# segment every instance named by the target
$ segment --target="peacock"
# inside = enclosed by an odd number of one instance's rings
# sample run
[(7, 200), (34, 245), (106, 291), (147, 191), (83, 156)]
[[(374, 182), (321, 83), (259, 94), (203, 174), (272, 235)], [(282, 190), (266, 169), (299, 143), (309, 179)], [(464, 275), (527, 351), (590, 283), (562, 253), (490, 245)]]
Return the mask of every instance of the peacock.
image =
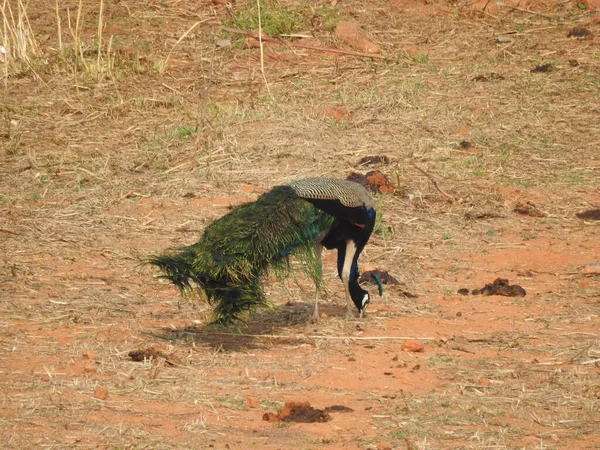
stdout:
[[(213, 317), (215, 323), (231, 323), (268, 304), (261, 286), (261, 278), (271, 267), (280, 278), (293, 270), (290, 259), (293, 255), (300, 260), (303, 270), (316, 283), (313, 316), (318, 321), (319, 292), (322, 288), (322, 248), (337, 249), (337, 271), (344, 285), (348, 314), (356, 307), (361, 319), (370, 301), (369, 293), (359, 285), (358, 259), (369, 239), (375, 224), (376, 212), (374, 199), (362, 185), (352, 181), (330, 178), (317, 177), (298, 180), (287, 185), (276, 186), (253, 202), (240, 205), (208, 226), (200, 241), (192, 245), (169, 250), (163, 254), (150, 257), (145, 262), (157, 266), (165, 274), (160, 277), (169, 280), (183, 292), (199, 289), (214, 308)], [(378, 283), (381, 296), (381, 284), (377, 279)]]

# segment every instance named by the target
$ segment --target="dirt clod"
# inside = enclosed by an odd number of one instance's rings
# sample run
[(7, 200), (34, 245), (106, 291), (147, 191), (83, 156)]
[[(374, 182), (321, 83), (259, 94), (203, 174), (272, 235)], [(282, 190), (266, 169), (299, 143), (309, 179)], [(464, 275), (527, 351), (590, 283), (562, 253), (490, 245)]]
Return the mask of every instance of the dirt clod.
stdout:
[(348, 180), (356, 182), (362, 185), (369, 190), (375, 193), (385, 194), (394, 192), (396, 187), (394, 185), (387, 176), (378, 170), (373, 170), (364, 175), (356, 172), (351, 173), (347, 178)]
[(368, 53), (380, 53), (381, 50), (379, 46), (371, 42), (364, 37), (358, 23), (351, 21), (341, 21), (335, 29), (335, 34), (338, 38), (360, 51)]
[(397, 279), (391, 275), (386, 271), (376, 269), (374, 270), (369, 270), (362, 273), (359, 279), (359, 283), (366, 283), (377, 284), (374, 278), (374, 276), (378, 277), (382, 284), (389, 285), (398, 285), (399, 283)]
[(249, 408), (256, 408), (260, 405), (259, 404), (258, 400), (254, 397), (247, 397), (246, 401)]
[(576, 214), (576, 217), (583, 220), (600, 220), (600, 209), (592, 209), (594, 210), (589, 210), (579, 213)]
[(355, 411), (351, 408), (341, 405), (334, 405), (327, 407), (323, 410), (326, 412), (351, 412)]
[(575, 28), (571, 28), (568, 32), (567, 37), (571, 38), (572, 37), (582, 39), (591, 39), (593, 36), (591, 32), (591, 31), (586, 28), (582, 27), (573, 27)]
[(548, 215), (537, 208), (536, 205), (530, 202), (523, 203), (521, 202), (517, 202), (513, 209), (513, 211), (523, 215), (528, 215), (532, 217), (545, 217)]
[(505, 79), (502, 75), (492, 72), (493, 73), (485, 74), (481, 74), (476, 76), (472, 78), (472, 81), (479, 82), (487, 82), (504, 80)]
[(97, 358), (97, 355), (93, 352), (91, 350), (87, 350), (87, 349), (83, 351), (82, 354), (83, 359), (94, 360), (98, 359)]
[(530, 72), (535, 73), (546, 73), (550, 72), (554, 70), (552, 64), (547, 63), (547, 64), (538, 65), (533, 68)]
[(263, 420), (274, 423), (279, 422), (314, 423), (321, 423), (330, 421), (331, 417), (325, 410), (321, 410), (314, 408), (307, 402), (286, 402), (284, 408), (280, 409), (277, 413), (272, 413), (268, 412), (263, 415)]
[(468, 288), (461, 288), (459, 289), (458, 289), (457, 293), (461, 295), (469, 295), (470, 292)]
[(401, 344), (401, 348), (403, 351), (414, 352), (424, 352), (424, 346), (422, 342), (415, 340), (406, 340)]
[(473, 290), (472, 293), (474, 295), (496, 295), (512, 297), (525, 296), (526, 294), (525, 289), (518, 285), (509, 285), (508, 279), (497, 278), (494, 282), (490, 284), (486, 284), (483, 288)]
[(373, 166), (383, 164), (389, 164), (390, 160), (388, 156), (384, 155), (369, 155), (371, 156), (366, 156), (360, 159), (358, 163), (359, 166)]
[(149, 359), (164, 359), (167, 364), (172, 366), (179, 363), (178, 359), (172, 354), (168, 354), (159, 349), (155, 347), (150, 347), (140, 350), (133, 350), (128, 353), (128, 356), (134, 361), (143, 361)]
[(376, 445), (376, 449), (379, 450), (392, 450), (393, 447), (392, 446), (389, 442), (381, 442)]
[(97, 387), (94, 392), (94, 398), (101, 400), (106, 400), (108, 397), (108, 389), (101, 387)]

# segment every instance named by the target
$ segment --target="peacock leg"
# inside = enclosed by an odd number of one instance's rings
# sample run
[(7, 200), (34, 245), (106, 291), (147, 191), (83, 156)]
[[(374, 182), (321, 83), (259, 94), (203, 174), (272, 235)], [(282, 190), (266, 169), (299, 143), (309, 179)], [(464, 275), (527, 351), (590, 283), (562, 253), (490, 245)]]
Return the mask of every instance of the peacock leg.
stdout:
[(313, 321), (318, 322), (320, 318), (319, 313), (318, 307), (318, 303), (320, 298), (320, 290), (322, 286), (323, 281), (322, 258), (322, 253), (323, 245), (319, 242), (315, 244), (315, 252), (316, 268), (317, 272), (316, 280), (315, 301), (313, 313)]
[(349, 292), (348, 286), (346, 282), (344, 282), (345, 293), (347, 309), (346, 314), (346, 316), (350, 318), (354, 318), (354, 311), (355, 307), (350, 295)]

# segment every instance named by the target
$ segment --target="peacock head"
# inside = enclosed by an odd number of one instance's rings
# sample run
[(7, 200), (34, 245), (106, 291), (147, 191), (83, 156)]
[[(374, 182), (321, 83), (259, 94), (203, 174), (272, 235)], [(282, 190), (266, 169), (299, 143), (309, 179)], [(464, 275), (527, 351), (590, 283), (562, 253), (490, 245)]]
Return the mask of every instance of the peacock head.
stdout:
[[(361, 288), (358, 282), (350, 283), (349, 288), (352, 300), (359, 312), (359, 317), (361, 318), (364, 316), (366, 309), (370, 302), (370, 295), (368, 291)], [(377, 275), (373, 273), (370, 277), (374, 280), (378, 287), (379, 296), (382, 296), (383, 292), (383, 286), (381, 281)]]
[(361, 288), (357, 281), (354, 283), (350, 283), (349, 288), (351, 298), (353, 302), (357, 308), (359, 313), (359, 317), (363, 317), (365, 313), (366, 309), (370, 302), (370, 296), (368, 291)]
[(363, 307), (359, 308), (359, 317), (361, 318), (363, 317), (367, 307), (370, 302), (370, 296), (368, 292), (366, 290), (365, 293), (362, 299), (361, 304), (362, 302), (362, 306)]

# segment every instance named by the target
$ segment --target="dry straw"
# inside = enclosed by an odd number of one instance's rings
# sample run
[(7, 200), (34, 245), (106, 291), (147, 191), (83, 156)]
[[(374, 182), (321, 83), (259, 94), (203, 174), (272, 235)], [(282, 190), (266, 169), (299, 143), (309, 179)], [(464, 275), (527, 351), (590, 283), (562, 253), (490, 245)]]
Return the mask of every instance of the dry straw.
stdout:
[(24, 61), (30, 64), (30, 57), (40, 53), (39, 45), (36, 40), (28, 18), (26, 5), (21, 0), (17, 0), (16, 13), (8, 0), (4, 0), (1, 7), (3, 21), (2, 28), (2, 41), (6, 51), (5, 60), (6, 62), (11, 58)]

